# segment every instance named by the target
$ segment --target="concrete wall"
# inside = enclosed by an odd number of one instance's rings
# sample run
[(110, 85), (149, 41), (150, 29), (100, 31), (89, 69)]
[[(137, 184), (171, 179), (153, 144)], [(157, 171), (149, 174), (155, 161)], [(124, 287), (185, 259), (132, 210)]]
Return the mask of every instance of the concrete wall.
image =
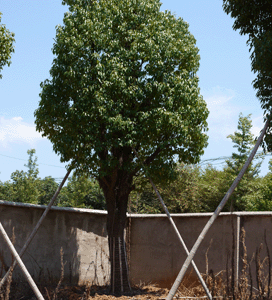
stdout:
[[(108, 282), (109, 274), (108, 249), (106, 227), (106, 212), (86, 209), (58, 208), (54, 207), (49, 213), (23, 258), (28, 269), (37, 281), (57, 281), (60, 276), (60, 248), (63, 247), (65, 266), (65, 281), (72, 284), (88, 282), (102, 285)], [(130, 268), (130, 276), (133, 283), (146, 282), (158, 283), (163, 287), (169, 287), (176, 277), (186, 257), (185, 252), (176, 236), (174, 231), (165, 215), (129, 215), (127, 231), (128, 253)], [(230, 260), (234, 241), (235, 272), (241, 270), (243, 250), (239, 235), (243, 226), (246, 231), (246, 246), (249, 259), (260, 244), (265, 244), (264, 235), (266, 231), (267, 246), (272, 252), (272, 213), (268, 212), (256, 213), (242, 213), (222, 213), (215, 222), (197, 252), (194, 260), (201, 273), (206, 273), (206, 253), (211, 243), (208, 255), (208, 269), (215, 273), (226, 269), (227, 260)], [(11, 236), (13, 227), (16, 239), (15, 246), (19, 252), (27, 237), (38, 221), (45, 207), (0, 201), (0, 220), (9, 236)], [(201, 231), (210, 217), (210, 213), (202, 214), (172, 214), (174, 220), (188, 248), (191, 249)], [(11, 261), (11, 256), (2, 237), (0, 235), (0, 256), (8, 267)], [(22, 275), (18, 269), (14, 274), (17, 279)], [(265, 246), (260, 257), (267, 256)]]
[[(23, 261), (30, 273), (37, 282), (57, 282), (60, 277), (61, 268), (60, 249), (63, 248), (63, 259), (65, 263), (65, 282), (73, 284), (89, 281), (92, 283), (103, 285), (109, 279), (108, 247), (106, 228), (106, 212), (102, 211), (54, 207), (48, 214), (23, 257)], [(0, 220), (10, 238), (14, 227), (15, 241), (15, 248), (19, 252), (44, 211), (45, 206), (40, 206), (17, 203), (6, 203), (1, 200), (0, 207)], [(9, 266), (11, 262), (11, 255), (1, 235), (0, 237), (0, 258), (2, 257), (5, 265)], [(22, 274), (17, 266), (14, 276), (17, 278), (22, 278)]]

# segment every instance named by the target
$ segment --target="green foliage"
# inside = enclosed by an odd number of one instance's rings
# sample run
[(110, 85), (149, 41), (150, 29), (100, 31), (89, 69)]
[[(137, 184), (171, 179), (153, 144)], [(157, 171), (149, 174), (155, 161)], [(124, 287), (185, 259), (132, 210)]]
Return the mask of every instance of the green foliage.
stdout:
[(36, 182), (37, 179), (33, 177), (29, 177), (27, 172), (17, 170), (11, 174), (11, 180), (10, 193), (11, 197), (10, 197), (9, 201), (38, 204), (37, 203), (37, 199), (39, 195), (39, 190), (37, 185)]
[(63, 26), (58, 26), (53, 52), (55, 56), (50, 72), (51, 78), (42, 82), (39, 107), (35, 112), (37, 130), (43, 133), (53, 144), (54, 151), (59, 154), (62, 162), (74, 161), (74, 167), (105, 181), (110, 178), (116, 168), (136, 174), (140, 167), (134, 158), (132, 146), (139, 152), (146, 165), (152, 165), (154, 175), (158, 169), (163, 170), (164, 176), (159, 177), (165, 180), (170, 176), (175, 164), (174, 155), (178, 156), (180, 161), (196, 163), (207, 144), (207, 125), (206, 121), (208, 114), (206, 104), (199, 92), (197, 72), (199, 65), (199, 57), (195, 39), (188, 30), (188, 24), (170, 13), (160, 11), (161, 3), (157, 0), (110, 0), (90, 1), (78, 0), (70, 1), (62, 1), (69, 6), (69, 12), (65, 14)]
[[(58, 185), (54, 179), (50, 176), (48, 176), (43, 179), (39, 179), (36, 183), (38, 187), (39, 193), (37, 204), (42, 205), (48, 205), (53, 196), (56, 191), (58, 187)], [(59, 194), (59, 195), (55, 204), (56, 205), (61, 202), (60, 198), (62, 198), (62, 194)]]
[[(0, 72), (6, 64), (9, 66), (10, 66), (11, 62), (11, 60), (10, 62), (12, 52), (14, 52), (14, 47), (13, 45), (15, 41), (14, 37), (14, 33), (12, 33), (8, 30), (4, 24), (1, 24), (1, 16), (2, 14), (0, 12)], [(1, 80), (2, 76), (0, 73), (0, 78)]]
[(248, 207), (249, 210), (258, 211), (271, 211), (272, 209), (272, 160), (270, 160), (269, 163), (269, 168), (270, 172), (263, 178), (258, 179), (258, 187), (259, 187), (258, 191), (251, 195), (255, 198), (250, 201), (250, 205)]
[[(253, 86), (257, 91), (257, 96), (260, 100), (262, 108), (264, 109), (264, 113), (270, 115), (272, 106), (272, 28), (272, 2), (269, 0), (223, 0), (223, 8), (225, 12), (235, 19), (233, 27), (236, 30), (240, 30), (241, 35), (248, 35), (248, 44), (250, 45), (252, 65), (252, 70), (257, 74), (256, 78), (253, 82)], [(272, 135), (269, 131), (265, 137), (266, 146), (268, 151), (271, 151), (272, 147)], [(272, 125), (270, 121), (270, 129)]]
[[(230, 186), (237, 176), (245, 163), (253, 148), (255, 144), (254, 136), (250, 131), (252, 127), (251, 115), (244, 117), (240, 113), (238, 123), (238, 130), (233, 135), (229, 135), (228, 138), (230, 138), (234, 144), (233, 148), (237, 148), (238, 153), (233, 153), (231, 160), (227, 160), (226, 163), (227, 165), (225, 171), (228, 176), (229, 180), (228, 181)], [(258, 190), (258, 188), (255, 184), (255, 179), (259, 173), (260, 169), (263, 159), (263, 154), (256, 154), (253, 161), (249, 166), (240, 182), (230, 199), (233, 206), (233, 210), (247, 210), (247, 209), (252, 197), (247, 196), (251, 194)], [(255, 165), (252, 163), (255, 162)]]
[(226, 13), (231, 15), (232, 18), (235, 18), (234, 24), (233, 26), (234, 30), (240, 30), (241, 35), (249, 34), (249, 42), (255, 38), (253, 37), (261, 37), (262, 33), (271, 30), (272, 14), (272, 4), (270, 0), (253, 0), (255, 1), (247, 0), (223, 0), (223, 8)]
[(37, 166), (38, 168), (37, 162), (37, 158), (36, 156), (33, 160), (33, 157), (36, 152), (36, 150), (34, 149), (29, 149), (31, 150), (27, 150), (27, 154), (29, 155), (28, 164), (23, 166), (28, 167), (28, 171), (27, 173), (28, 177), (38, 178), (37, 177), (39, 172)]
[[(227, 166), (234, 175), (238, 175), (238, 174), (245, 163), (253, 148), (255, 144), (254, 136), (251, 132), (252, 124), (251, 118), (251, 114), (245, 117), (240, 112), (238, 123), (238, 130), (233, 134), (228, 135), (227, 138), (230, 138), (234, 144), (233, 148), (237, 148), (238, 153), (232, 153), (231, 160), (226, 160)], [(253, 161), (262, 159), (253, 166), (253, 162), (249, 166), (244, 177), (253, 177), (259, 174), (263, 158), (263, 154), (256, 154)]]
[(3, 200), (9, 201), (13, 201), (13, 191), (11, 187), (11, 182), (9, 181), (4, 182), (0, 181), (0, 199)]
[(165, 194), (165, 202), (170, 211), (176, 213), (203, 212), (204, 210), (203, 204), (200, 200), (199, 195), (200, 189), (199, 180), (201, 171), (199, 167), (191, 165), (180, 164), (177, 169), (178, 175), (176, 181), (163, 188), (163, 194)]
[(72, 177), (68, 179), (68, 185), (63, 189), (63, 193), (66, 197), (66, 202), (61, 205), (69, 203), (69, 206), (76, 207), (95, 209), (100, 209), (105, 210), (106, 208), (105, 199), (99, 187), (98, 183), (89, 177), (85, 175), (78, 175), (75, 173), (73, 173)]
[[(228, 175), (225, 170), (217, 170), (214, 166), (208, 165), (207, 167), (201, 170), (200, 176), (198, 180), (198, 200), (201, 204), (203, 208), (202, 211), (209, 212), (214, 212), (217, 207), (225, 195), (230, 186), (230, 183)], [(227, 206), (224, 207), (224, 211), (229, 211), (229, 207), (227, 202)]]
[[(203, 169), (197, 166), (180, 164), (176, 170), (176, 180), (164, 186), (158, 185), (159, 190), (170, 212), (174, 213), (195, 212), (213, 212), (217, 207), (223, 198), (245, 163), (255, 143), (254, 137), (251, 132), (252, 122), (249, 115), (245, 117), (240, 113), (238, 123), (238, 130), (228, 136), (234, 144), (234, 148), (237, 148), (237, 153), (233, 153), (231, 159), (226, 160), (226, 164), (223, 170), (218, 170), (210, 165)], [(262, 210), (269, 208), (271, 201), (269, 178), (272, 177), (268, 175), (264, 178), (259, 178), (258, 176), (263, 158), (263, 154), (257, 154), (228, 202), (224, 208), (224, 212), (232, 210), (238, 211), (245, 210)], [(159, 201), (153, 191), (151, 185), (147, 185), (146, 180), (140, 178), (138, 181), (139, 189), (132, 193), (131, 197), (130, 208), (132, 212), (145, 213), (163, 213)]]
[[(197, 166), (191, 165), (187, 165), (180, 163), (175, 171), (176, 175), (175, 180), (167, 184), (159, 184), (157, 187), (168, 209), (172, 213), (202, 212), (207, 210), (206, 204), (202, 197), (200, 197), (201, 191), (201, 186), (200, 182), (202, 170)], [(140, 187), (131, 193), (129, 206), (130, 212), (141, 213), (165, 213), (151, 185), (142, 178)]]
[(35, 148), (27, 151), (29, 157), (27, 165), (24, 165), (28, 168), (28, 172), (21, 171), (17, 170), (11, 174), (11, 183), (10, 181), (0, 184), (0, 194), (1, 198), (8, 201), (30, 203), (36, 203), (39, 196), (39, 187), (37, 183), (39, 181), (38, 174), (39, 173), (36, 162), (38, 157), (32, 158), (35, 153)]

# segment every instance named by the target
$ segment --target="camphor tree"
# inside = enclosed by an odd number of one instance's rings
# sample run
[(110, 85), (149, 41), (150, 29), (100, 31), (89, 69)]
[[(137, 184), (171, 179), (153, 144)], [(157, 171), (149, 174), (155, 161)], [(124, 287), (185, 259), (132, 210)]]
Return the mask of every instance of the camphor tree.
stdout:
[[(7, 63), (8, 67), (11, 63), (10, 59), (11, 57), (12, 52), (14, 52), (14, 47), (13, 45), (15, 40), (14, 39), (14, 33), (12, 33), (8, 30), (4, 24), (1, 24), (1, 11), (0, 14), (0, 72)], [(2, 76), (0, 73), (0, 78), (1, 80)]]
[(51, 78), (41, 83), (40, 103), (35, 113), (37, 129), (52, 142), (54, 151), (59, 154), (62, 162), (68, 162), (80, 173), (86, 173), (96, 178), (104, 194), (108, 213), (107, 226), (111, 266), (111, 290), (115, 293), (121, 293), (130, 289), (125, 252), (124, 232), (128, 199), (130, 192), (134, 189), (133, 178), (141, 172), (142, 166), (132, 150), (135, 149), (154, 180), (171, 180), (176, 162), (196, 163), (207, 144), (207, 123), (208, 111), (205, 102), (200, 94), (196, 73), (199, 67), (199, 57), (194, 38), (189, 32), (187, 23), (168, 12), (160, 12), (160, 0), (66, 0), (62, 3), (69, 5), (69, 12), (64, 15), (64, 26), (58, 26), (53, 51), (55, 56), (50, 72)]

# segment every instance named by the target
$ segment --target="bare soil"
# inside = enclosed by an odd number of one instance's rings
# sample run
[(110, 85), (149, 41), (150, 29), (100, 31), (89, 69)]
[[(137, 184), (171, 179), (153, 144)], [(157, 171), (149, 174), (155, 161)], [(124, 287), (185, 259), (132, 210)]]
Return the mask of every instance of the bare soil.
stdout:
[(109, 291), (107, 287), (99, 287), (95, 286), (87, 287), (66, 287), (60, 290), (58, 294), (58, 299), (73, 300), (89, 300), (93, 299), (100, 300), (107, 300), (111, 299), (126, 300), (131, 299), (135, 300), (142, 299), (154, 300), (165, 299), (168, 293), (168, 289), (163, 289), (150, 285), (139, 288), (141, 287), (136, 287), (132, 288), (132, 292), (128, 294), (120, 296), (116, 296), (109, 294)]
[[(99, 300), (130, 300), (165, 300), (169, 292), (169, 289), (150, 284), (144, 284), (133, 286), (131, 292), (120, 296), (109, 293), (109, 286), (103, 286), (89, 285), (81, 286), (62, 286), (58, 289), (56, 289), (56, 284), (43, 286), (38, 286), (45, 300), (90, 300), (94, 299)], [(13, 300), (37, 300), (33, 292), (27, 283), (22, 283), (18, 284), (12, 283), (10, 287), (6, 286), (4, 290), (0, 292), (0, 300), (6, 299)], [(179, 288), (175, 297), (175, 299), (181, 299), (186, 296), (190, 300), (190, 296), (196, 298), (206, 295), (201, 285), (197, 281), (193, 281), (186, 278)]]

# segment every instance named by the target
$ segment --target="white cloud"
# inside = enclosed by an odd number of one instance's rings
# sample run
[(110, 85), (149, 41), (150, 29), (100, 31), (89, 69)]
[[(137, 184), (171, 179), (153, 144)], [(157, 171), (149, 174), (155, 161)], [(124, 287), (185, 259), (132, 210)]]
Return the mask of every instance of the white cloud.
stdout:
[(237, 130), (239, 114), (242, 112), (244, 117), (248, 115), (248, 114), (252, 113), (252, 127), (251, 131), (254, 135), (258, 137), (264, 125), (262, 111), (254, 109), (250, 105), (241, 104), (241, 95), (239, 95), (233, 90), (217, 86), (209, 90), (203, 91), (202, 90), (202, 94), (210, 112), (208, 119), (208, 124), (209, 130), (208, 134), (210, 138), (210, 141), (213, 140), (218, 142), (223, 141), (227, 141), (230, 143), (232, 143), (231, 139), (227, 139), (228, 134), (232, 134)]
[(238, 119), (239, 113), (241, 108), (234, 104), (233, 100), (236, 96), (236, 92), (230, 89), (226, 89), (218, 86), (207, 91), (203, 91), (202, 93), (207, 105), (210, 112), (208, 119), (209, 133), (210, 139), (221, 140), (223, 139), (226, 140), (227, 135), (232, 134), (236, 130), (237, 126)]
[(19, 117), (14, 117), (10, 119), (6, 119), (5, 117), (0, 117), (0, 142), (1, 146), (7, 147), (10, 144), (15, 142), (16, 143), (26, 143), (32, 145), (34, 145), (36, 141), (37, 141), (43, 138), (42, 137), (40, 133), (36, 131), (35, 126), (34, 124), (27, 123), (23, 121), (23, 118)]
[(253, 118), (252, 119), (252, 127), (251, 132), (255, 135), (253, 136), (259, 137), (260, 133), (264, 126), (263, 116), (261, 114), (260, 116)]

